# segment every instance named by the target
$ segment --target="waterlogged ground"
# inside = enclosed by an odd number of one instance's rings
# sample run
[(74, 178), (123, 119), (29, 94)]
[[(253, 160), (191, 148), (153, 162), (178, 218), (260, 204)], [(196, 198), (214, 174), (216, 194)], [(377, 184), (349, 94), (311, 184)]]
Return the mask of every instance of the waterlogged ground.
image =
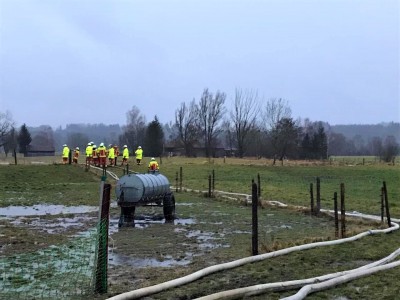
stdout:
[[(176, 220), (172, 223), (165, 223), (161, 207), (141, 207), (136, 209), (135, 226), (128, 225), (118, 228), (119, 208), (113, 202), (110, 213), (109, 240), (108, 294), (96, 297), (102, 299), (114, 295), (180, 277), (212, 265), (230, 261), (251, 255), (252, 228), (251, 207), (239, 203), (206, 198), (190, 193), (177, 193)], [(98, 213), (96, 206), (35, 205), (6, 207), (0, 208), (0, 256), (6, 257), (12, 255), (63, 246), (71, 241), (71, 237), (78, 236), (93, 229), (97, 221)], [(334, 224), (332, 219), (326, 216), (312, 217), (303, 211), (286, 209), (270, 206), (259, 209), (259, 253), (314, 241), (334, 239)], [(153, 295), (150, 299), (191, 299), (224, 289), (234, 288), (258, 283), (269, 277), (271, 281), (280, 280), (296, 279), (295, 271), (289, 267), (291, 262), (279, 257), (272, 263), (254, 264), (225, 273), (209, 276), (195, 283)], [(374, 225), (357, 221), (348, 225), (348, 230), (354, 232), (370, 229)], [(323, 264), (314, 263), (321, 271), (332, 262), (327, 254)], [(307, 256), (294, 258), (297, 263), (304, 261), (312, 265)], [(269, 294), (270, 299), (278, 299), (280, 294)], [(51, 259), (57, 262), (57, 256)]]

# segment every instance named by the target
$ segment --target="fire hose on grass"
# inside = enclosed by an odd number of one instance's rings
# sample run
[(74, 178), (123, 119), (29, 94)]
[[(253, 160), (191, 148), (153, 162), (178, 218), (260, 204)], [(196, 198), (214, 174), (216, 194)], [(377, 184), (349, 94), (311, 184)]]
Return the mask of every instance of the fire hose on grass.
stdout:
[[(288, 254), (296, 251), (300, 251), (319, 247), (342, 244), (343, 243), (354, 241), (366, 236), (375, 234), (388, 233), (398, 229), (399, 225), (396, 223), (392, 223), (392, 227), (381, 230), (370, 230), (356, 235), (352, 237), (345, 238), (332, 241), (319, 242), (302, 245), (288, 248), (272, 252), (239, 259), (231, 262), (220, 264), (208, 267), (183, 277), (172, 280), (159, 284), (148, 287), (135, 290), (111, 297), (109, 300), (119, 300), (136, 299), (157, 293), (168, 289), (186, 284), (194, 281), (210, 274), (238, 267), (248, 263), (252, 263), (270, 258)], [(223, 297), (216, 298), (211, 295), (200, 298), (203, 299), (223, 299)], [(245, 292), (256, 292), (258, 285), (253, 287), (247, 287), (251, 290)], [(237, 295), (234, 293), (228, 297), (235, 297), (244, 296), (240, 291)], [(397, 266), (397, 263), (387, 264), (387, 266), (393, 267)], [(302, 286), (310, 282), (305, 282), (300, 285), (297, 282), (297, 287)], [(368, 218), (368, 215), (359, 214), (360, 217)], [(381, 269), (376, 269), (370, 268), (373, 270), (379, 271)], [(286, 283), (274, 283), (277, 284), (283, 285)]]
[[(239, 297), (259, 295), (269, 290), (278, 291), (293, 289), (304, 287), (295, 295), (300, 294), (294, 298), (282, 298), (284, 299), (297, 300), (302, 299), (309, 293), (317, 291), (317, 286), (322, 283), (329, 283), (335, 280), (338, 280), (336, 284), (343, 283), (338, 281), (342, 278), (350, 278), (356, 274), (363, 274), (367, 272), (380, 271), (376, 268), (379, 266), (388, 267), (392, 267), (392, 265), (388, 263), (394, 260), (398, 256), (400, 255), (400, 248), (388, 256), (380, 260), (358, 268), (351, 270), (333, 273), (311, 278), (299, 280), (295, 280), (283, 282), (269, 283), (251, 286), (215, 293), (210, 295), (198, 298), (195, 300), (228, 299), (233, 299)], [(400, 261), (397, 261), (395, 266), (400, 265)], [(322, 290), (322, 288), (318, 289), (318, 290)]]

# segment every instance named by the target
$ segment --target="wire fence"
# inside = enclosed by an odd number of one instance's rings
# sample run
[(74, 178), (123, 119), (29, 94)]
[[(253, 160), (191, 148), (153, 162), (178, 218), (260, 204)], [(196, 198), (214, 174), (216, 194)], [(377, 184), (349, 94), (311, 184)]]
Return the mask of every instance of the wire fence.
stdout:
[(0, 257), (0, 299), (53, 299), (57, 298), (70, 299), (83, 299), (92, 294), (94, 290), (96, 257), (99, 238), (99, 230), (95, 228), (75, 237), (67, 244), (56, 246), (54, 245), (47, 248), (31, 253), (18, 254), (11, 256)]

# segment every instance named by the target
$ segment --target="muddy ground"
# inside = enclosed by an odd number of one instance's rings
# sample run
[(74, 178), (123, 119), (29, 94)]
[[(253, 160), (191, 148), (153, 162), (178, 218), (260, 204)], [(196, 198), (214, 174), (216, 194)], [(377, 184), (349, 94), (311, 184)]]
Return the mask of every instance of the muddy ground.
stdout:
[[(103, 295), (97, 295), (97, 299), (104, 299), (117, 294), (159, 283), (186, 275), (212, 265), (230, 261), (251, 255), (252, 235), (251, 207), (236, 203), (227, 203), (221, 200), (205, 198), (195, 194), (184, 193), (176, 195), (176, 220), (172, 223), (165, 223), (161, 207), (141, 207), (136, 209), (135, 226), (128, 224), (118, 228), (119, 209), (114, 202), (110, 210), (109, 242), (108, 293)], [(37, 206), (32, 213), (21, 216), (21, 211), (14, 215), (9, 211), (8, 216), (0, 218), (1, 233), (0, 238), (0, 256), (6, 256), (18, 253), (25, 253), (45, 248), (50, 245), (65, 243), (73, 235), (94, 228), (98, 213), (91, 207), (79, 207), (74, 210), (62, 211), (62, 207), (52, 208), (56, 210), (61, 209), (60, 213), (48, 212), (41, 214), (43, 209), (51, 209), (47, 206)], [(313, 241), (334, 239), (334, 221), (328, 216), (312, 217), (302, 211), (286, 209), (271, 206), (259, 210), (259, 253)], [(218, 282), (216, 277), (204, 278), (200, 282), (149, 296), (148, 299), (191, 299), (221, 290), (256, 284), (266, 267), (252, 268), (243, 271), (247, 276), (234, 271), (227, 275), (217, 275)], [(348, 225), (349, 231), (360, 231), (371, 227), (371, 224), (357, 222)], [(290, 271), (279, 270), (276, 278), (288, 278)], [(267, 272), (276, 273), (273, 267), (269, 266)], [(4, 207), (0, 215), (5, 213)]]

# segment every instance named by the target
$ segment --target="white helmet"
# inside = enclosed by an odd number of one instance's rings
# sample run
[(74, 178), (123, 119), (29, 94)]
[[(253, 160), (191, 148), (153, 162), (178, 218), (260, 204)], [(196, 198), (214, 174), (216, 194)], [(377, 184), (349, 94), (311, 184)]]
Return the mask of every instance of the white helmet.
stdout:
[(151, 161), (155, 161), (155, 158), (153, 157), (152, 156)]
[(127, 145), (122, 146), (125, 148), (127, 148)]
[(68, 144), (63, 144), (63, 147), (66, 147), (67, 145)]
[(139, 146), (138, 145), (138, 149), (141, 149), (143, 147)]
[(90, 146), (92, 145), (90, 141), (87, 145)]
[(104, 143), (100, 143), (100, 147), (104, 146)]
[(76, 147), (76, 150), (79, 150), (79, 147)]
[(95, 145), (93, 145), (93, 148), (96, 149), (98, 147)]

